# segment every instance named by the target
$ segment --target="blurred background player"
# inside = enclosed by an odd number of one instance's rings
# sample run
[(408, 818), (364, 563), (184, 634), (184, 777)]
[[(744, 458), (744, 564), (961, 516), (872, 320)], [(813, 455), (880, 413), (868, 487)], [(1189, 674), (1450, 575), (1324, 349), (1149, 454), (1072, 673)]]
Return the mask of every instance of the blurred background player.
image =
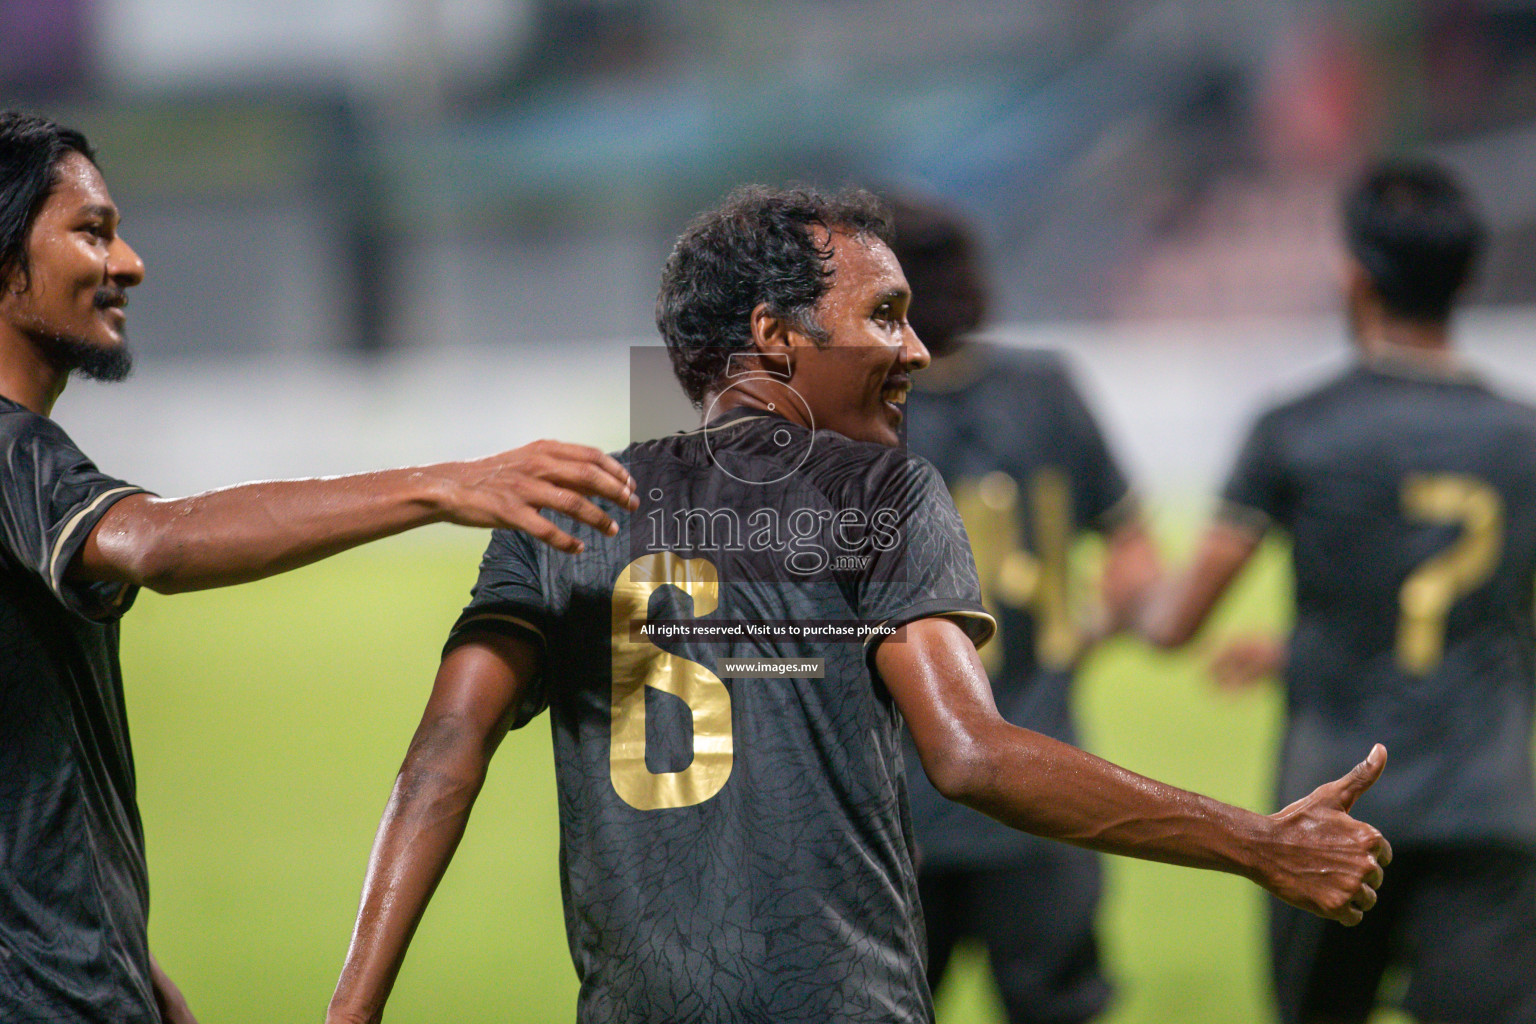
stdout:
[[(972, 234), (958, 214), (933, 201), (903, 195), (892, 202), (896, 253), (913, 292), (910, 322), (934, 359), (915, 379), (907, 425), (908, 447), (937, 466), (961, 511), (977, 565), (984, 601), (998, 623), (998, 636), (982, 653), (999, 711), (1010, 722), (1076, 745), (1078, 741), (1070, 705), (1072, 670), (1085, 645), (1068, 586), (1070, 548), (1086, 529), (1104, 536), (1108, 547), (1100, 590), (1107, 620), (1120, 623), (1157, 576), (1156, 556), (1135, 497), (1060, 356), (1052, 352), (1001, 347), (970, 338), (987, 314), (987, 287)], [(912, 770), (908, 781), (919, 853), (919, 886), (927, 930), (930, 986), (937, 990), (959, 939), (981, 939), (1010, 1022), (1075, 1022), (1096, 1016), (1112, 993), (1101, 969), (1094, 926), (1101, 886), (1098, 854), (1021, 833), (940, 795), (921, 772)], [(908, 736), (906, 761), (914, 770), (920, 760)]]
[(596, 450), (543, 442), (487, 459), (341, 477), (257, 483), (167, 501), (99, 471), (50, 417), (71, 373), (109, 382), (126, 378), (131, 365), (126, 336), (127, 290), (142, 282), (145, 266), (119, 232), (120, 219), (84, 135), (37, 117), (0, 111), (0, 651), (0, 1021), (81, 1021), (143, 1024), (191, 1021), (187, 1003), (148, 951), (148, 877), (119, 659), (119, 621), (143, 585), (162, 592), (195, 590), (259, 579), (416, 526), (437, 522), (525, 528), (568, 551), (580, 545), (537, 511), (552, 504), (594, 526), (613, 528), (611, 520), (581, 494), (628, 501), (633, 483), (623, 469)]
[(1164, 646), (1188, 642), (1271, 526), (1283, 528), (1292, 540), (1297, 620), (1284, 659), (1266, 657), (1261, 644), (1226, 652), (1223, 670), (1240, 675), (1284, 660), (1287, 718), (1277, 795), (1282, 803), (1330, 774), (1362, 736), (1383, 737), (1393, 750), (1393, 772), (1358, 808), (1392, 835), (1397, 856), (1393, 878), (1364, 927), (1348, 931), (1309, 921), (1282, 905), (1272, 907), (1272, 969), (1281, 1016), (1286, 1023), (1364, 1021), (1376, 1003), (1384, 969), (1398, 965), (1408, 972), (1402, 1007), (1425, 1022), (1530, 1022), (1536, 1017), (1536, 802), (1532, 791), (1533, 581), (1536, 577), (1536, 410), (1498, 395), (1451, 347), (1449, 318), (1479, 250), (1483, 229), (1463, 191), (1447, 173), (1427, 163), (1405, 162), (1373, 166), (1347, 196), (1343, 210), (1349, 258), (1345, 292), (1349, 329), (1360, 358), (1342, 375), (1260, 416), (1243, 447), (1214, 521), (1188, 570), (1150, 602), (1143, 626), (1150, 641)]

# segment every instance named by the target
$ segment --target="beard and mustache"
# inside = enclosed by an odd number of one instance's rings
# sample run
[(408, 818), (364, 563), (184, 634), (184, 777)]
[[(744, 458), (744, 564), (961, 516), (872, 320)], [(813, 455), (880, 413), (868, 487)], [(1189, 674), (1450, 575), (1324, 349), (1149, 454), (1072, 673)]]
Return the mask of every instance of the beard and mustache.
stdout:
[[(57, 333), (40, 333), (34, 337), (45, 358), (60, 371), (102, 382), (120, 382), (132, 374), (133, 358), (127, 343), (126, 327), (119, 331), (123, 339), (116, 345), (99, 345), (77, 335)], [(95, 308), (102, 309), (125, 305), (126, 297), (121, 289), (103, 288), (96, 293), (94, 300)]]

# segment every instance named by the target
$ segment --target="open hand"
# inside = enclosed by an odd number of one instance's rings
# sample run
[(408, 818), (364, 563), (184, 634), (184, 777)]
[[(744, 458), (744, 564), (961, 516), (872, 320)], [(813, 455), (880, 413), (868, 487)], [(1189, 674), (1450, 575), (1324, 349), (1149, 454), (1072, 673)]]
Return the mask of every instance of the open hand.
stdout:
[(440, 479), (443, 520), (465, 526), (519, 529), (556, 548), (573, 554), (583, 549), (583, 543), (555, 525), (541, 510), (561, 513), (611, 536), (619, 529), (613, 519), (588, 498), (602, 497), (629, 511), (638, 507), (635, 481), (619, 462), (596, 448), (543, 440), (484, 459), (429, 467), (426, 471)]
[(1391, 847), (1377, 829), (1348, 815), (1354, 803), (1380, 776), (1387, 760), (1386, 748), (1377, 743), (1366, 759), (1341, 778), (1317, 788), (1310, 794), (1269, 817), (1276, 830), (1273, 837), (1278, 843), (1260, 872), (1259, 883), (1285, 902), (1348, 926), (1357, 925), (1376, 902), (1384, 868), (1392, 859)]

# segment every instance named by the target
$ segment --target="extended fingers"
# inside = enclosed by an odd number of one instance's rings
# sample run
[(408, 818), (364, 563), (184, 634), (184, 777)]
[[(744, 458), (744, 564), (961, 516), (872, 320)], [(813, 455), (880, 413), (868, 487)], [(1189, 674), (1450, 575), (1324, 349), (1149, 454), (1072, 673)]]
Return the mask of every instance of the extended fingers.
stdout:
[(536, 462), (530, 469), (536, 476), (589, 495), (605, 497), (630, 510), (638, 507), (637, 484), (626, 468), (610, 455), (591, 447), (550, 441), (536, 443)]
[(524, 506), (509, 517), (515, 527), (556, 549), (572, 554), (581, 552), (584, 546), (579, 540), (557, 527), (554, 523), (536, 512), (532, 507)]
[(524, 500), (536, 508), (558, 512), (589, 525), (610, 536), (616, 535), (618, 531), (617, 523), (604, 511), (577, 492), (540, 479), (531, 479), (521, 490)]

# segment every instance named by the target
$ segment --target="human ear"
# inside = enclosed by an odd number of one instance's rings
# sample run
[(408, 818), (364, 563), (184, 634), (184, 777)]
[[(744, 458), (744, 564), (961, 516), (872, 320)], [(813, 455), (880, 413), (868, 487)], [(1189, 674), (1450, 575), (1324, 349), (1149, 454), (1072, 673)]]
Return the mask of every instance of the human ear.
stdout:
[(763, 370), (788, 378), (792, 373), (792, 351), (796, 343), (793, 337), (798, 334), (786, 319), (772, 312), (765, 303), (759, 303), (751, 313), (752, 340)]

